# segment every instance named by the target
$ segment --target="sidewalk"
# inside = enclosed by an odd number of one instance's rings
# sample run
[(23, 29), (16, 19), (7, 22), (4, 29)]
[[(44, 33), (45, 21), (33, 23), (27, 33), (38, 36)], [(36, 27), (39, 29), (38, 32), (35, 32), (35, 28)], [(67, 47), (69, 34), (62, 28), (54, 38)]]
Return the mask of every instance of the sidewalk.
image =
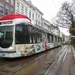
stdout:
[(61, 73), (60, 75), (75, 75), (75, 51), (73, 47), (71, 46), (69, 50), (67, 50), (67, 54), (62, 68)]
[(73, 58), (71, 65), (70, 71), (70, 75), (75, 75), (75, 48), (72, 47), (72, 52), (73, 56), (72, 60)]

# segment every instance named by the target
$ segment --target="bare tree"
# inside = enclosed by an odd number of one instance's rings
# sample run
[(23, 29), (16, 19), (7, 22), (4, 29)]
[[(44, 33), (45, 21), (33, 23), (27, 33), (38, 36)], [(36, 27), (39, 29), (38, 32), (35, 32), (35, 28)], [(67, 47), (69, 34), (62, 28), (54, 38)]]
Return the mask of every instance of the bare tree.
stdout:
[(62, 6), (55, 19), (53, 23), (55, 25), (60, 27), (71, 28), (69, 27), (74, 27), (74, 19), (75, 9), (74, 11), (75, 7), (75, 3), (70, 3), (64, 2), (62, 5)]

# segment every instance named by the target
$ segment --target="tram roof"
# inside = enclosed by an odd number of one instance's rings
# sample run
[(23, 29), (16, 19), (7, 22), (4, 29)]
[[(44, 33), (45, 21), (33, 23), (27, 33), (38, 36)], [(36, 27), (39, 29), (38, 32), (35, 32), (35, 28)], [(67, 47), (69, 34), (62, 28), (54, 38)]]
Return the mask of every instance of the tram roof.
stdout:
[[(22, 22), (30, 23), (31, 21), (26, 15), (22, 15), (22, 14), (11, 14), (3, 17), (4, 17), (0, 18), (0, 21), (1, 23), (4, 23), (4, 22), (10, 22), (14, 24), (16, 24)], [(12, 22), (11, 21), (12, 21)]]
[(23, 18), (27, 19), (31, 21), (27, 16), (20, 14), (11, 14), (6, 16), (5, 16), (1, 18), (0, 17), (0, 21), (9, 20), (11, 20), (19, 18)]

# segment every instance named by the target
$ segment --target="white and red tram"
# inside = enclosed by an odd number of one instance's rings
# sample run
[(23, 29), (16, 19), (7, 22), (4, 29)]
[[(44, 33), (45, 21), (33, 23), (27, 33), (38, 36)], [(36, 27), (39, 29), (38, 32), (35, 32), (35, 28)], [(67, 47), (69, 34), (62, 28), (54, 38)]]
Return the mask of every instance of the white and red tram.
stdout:
[[(46, 30), (41, 27), (36, 26), (31, 24), (31, 20), (26, 16), (19, 14), (13, 14), (5, 16), (0, 19), (0, 57), (14, 58), (17, 57), (27, 56), (37, 53), (44, 51), (48, 49), (53, 48), (57, 46), (61, 45), (61, 38), (53, 35), (53, 34), (50, 33)], [(58, 41), (54, 41), (54, 39), (58, 39)]]

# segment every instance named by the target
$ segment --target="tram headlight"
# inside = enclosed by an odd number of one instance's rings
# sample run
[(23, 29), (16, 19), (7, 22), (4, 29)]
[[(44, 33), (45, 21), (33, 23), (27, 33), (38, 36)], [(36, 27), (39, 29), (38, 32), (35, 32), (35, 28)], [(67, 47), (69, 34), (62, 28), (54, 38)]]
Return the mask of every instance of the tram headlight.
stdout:
[(8, 49), (12, 51), (14, 49), (12, 47), (8, 47), (10, 48)]

